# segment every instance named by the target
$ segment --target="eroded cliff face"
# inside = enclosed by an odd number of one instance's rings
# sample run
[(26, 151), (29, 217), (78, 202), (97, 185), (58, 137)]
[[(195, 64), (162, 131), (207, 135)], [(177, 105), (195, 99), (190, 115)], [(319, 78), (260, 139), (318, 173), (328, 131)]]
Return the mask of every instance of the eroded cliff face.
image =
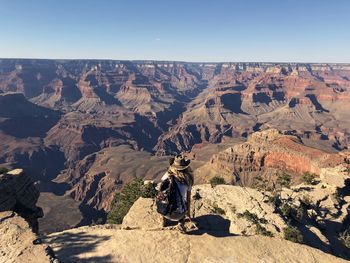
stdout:
[[(198, 63), (142, 61), (82, 60), (38, 60), (0, 59), (0, 149), (3, 154), (0, 158), (0, 162), (23, 168), (37, 181), (51, 189), (57, 188), (56, 182), (61, 182), (60, 195), (64, 190), (78, 201), (100, 210), (108, 208), (114, 192), (132, 177), (124, 171), (129, 171), (125, 165), (122, 171), (114, 172), (116, 165), (111, 162), (100, 163), (101, 159), (92, 157), (106, 150), (119, 154), (118, 147), (127, 145), (137, 152), (166, 156), (174, 153), (193, 150), (207, 144), (222, 144), (231, 139), (244, 139), (254, 132), (273, 128), (293, 134), (321, 146), (333, 147), (337, 151), (345, 149), (349, 142), (350, 115), (349, 92), (350, 66), (343, 64), (248, 63)], [(308, 170), (318, 173), (318, 164), (311, 163), (308, 168), (304, 156), (290, 155), (284, 151), (260, 153), (261, 149), (253, 148), (249, 156), (237, 155), (236, 163), (242, 171), (258, 171), (262, 165), (275, 169), (286, 167), (298, 173)], [(148, 177), (157, 178), (162, 169), (150, 168)], [(231, 174), (229, 164), (224, 164), (221, 168)], [(88, 166), (105, 168), (89, 171)], [(141, 172), (130, 172), (144, 177)], [(152, 158), (148, 156), (145, 162)]]
[(16, 169), (11, 171), (4, 174), (0, 175), (0, 212), (7, 211), (11, 211), (15, 212), (25, 219), (32, 228), (34, 232), (38, 232), (38, 221), (37, 219), (43, 216), (43, 212), (41, 208), (36, 206), (37, 201), (39, 197), (39, 192), (34, 185), (29, 175), (26, 175), (22, 169)]
[[(347, 147), (349, 139), (349, 78), (350, 66), (342, 64), (248, 63), (190, 63), (180, 62), (87, 60), (81, 61), (29, 60), (15, 60), (5, 59), (0, 61), (0, 88), (4, 93), (15, 92), (23, 93), (26, 97), (36, 104), (59, 110), (64, 116), (50, 131), (45, 141), (46, 145), (57, 145), (64, 154), (68, 164), (80, 160), (91, 153), (113, 145), (130, 144), (139, 149), (153, 150), (160, 154), (189, 150), (196, 144), (206, 142), (220, 142), (226, 137), (246, 136), (255, 131), (271, 127), (292, 131), (301, 136), (318, 140), (328, 139), (338, 148)], [(98, 137), (96, 133), (104, 133), (96, 140), (90, 140), (89, 135)], [(138, 127), (135, 123), (142, 123), (142, 127)], [(144, 134), (140, 139), (137, 134)]]
[(81, 203), (102, 211), (109, 211), (116, 192), (121, 190), (122, 187), (136, 177), (148, 179), (154, 179), (158, 180), (165, 172), (168, 166), (168, 157), (159, 157), (153, 156), (146, 152), (135, 151), (130, 147), (124, 145), (119, 147), (108, 148), (87, 156), (80, 162), (75, 169), (60, 176), (59, 181), (64, 182), (70, 182), (73, 186), (67, 193), (73, 198)]
[(38, 230), (38, 218), (43, 216), (42, 209), (36, 206), (39, 194), (30, 177), (24, 173), (22, 169), (15, 169), (0, 176), (0, 251), (0, 262), (17, 262), (15, 263), (29, 262), (33, 263), (40, 262), (54, 262), (54, 255), (50, 256), (48, 252), (49, 248), (39, 242), (37, 234)]
[[(215, 174), (224, 177), (227, 182), (238, 183), (250, 186), (257, 175), (273, 176), (283, 171), (290, 173), (293, 177), (293, 182), (298, 183), (301, 175), (305, 172), (320, 174), (320, 169), (324, 167), (332, 167), (345, 162), (349, 158), (344, 154), (330, 153), (304, 145), (300, 138), (290, 135), (285, 135), (274, 129), (255, 133), (244, 143), (239, 143), (220, 152), (212, 155), (204, 165), (196, 164), (197, 160), (193, 157), (195, 181), (199, 183), (207, 183)], [(120, 191), (123, 185), (136, 176), (148, 179), (159, 180), (168, 167), (168, 156), (153, 156), (145, 152), (136, 151), (127, 146), (119, 146), (105, 149), (86, 157), (72, 170), (61, 175), (55, 182), (68, 182), (73, 186), (67, 193), (77, 201), (101, 211), (109, 211), (115, 192)], [(204, 155), (201, 150), (197, 150), (196, 155)]]
[(327, 152), (304, 145), (300, 138), (292, 135), (285, 135), (275, 129), (268, 130), (254, 133), (248, 138), (247, 142), (233, 146), (219, 153), (214, 155), (210, 161), (209, 167), (222, 174), (230, 176), (235, 179), (234, 175), (240, 176), (244, 183), (251, 182), (248, 177), (250, 173), (255, 172), (263, 173), (269, 170), (283, 171), (299, 177), (305, 172), (314, 173), (319, 176), (322, 168), (329, 167), (333, 167), (343, 163), (349, 162), (349, 158), (341, 154)]
[(20, 216), (14, 212), (10, 211), (0, 212), (0, 233), (1, 231), (0, 240), (0, 262), (17, 263), (27, 262), (30, 263), (45, 263), (54, 262), (53, 260), (51, 261), (45, 250), (46, 246), (39, 244), (33, 244), (34, 241), (37, 240), (37, 236), (33, 233), (30, 226), (27, 221)]

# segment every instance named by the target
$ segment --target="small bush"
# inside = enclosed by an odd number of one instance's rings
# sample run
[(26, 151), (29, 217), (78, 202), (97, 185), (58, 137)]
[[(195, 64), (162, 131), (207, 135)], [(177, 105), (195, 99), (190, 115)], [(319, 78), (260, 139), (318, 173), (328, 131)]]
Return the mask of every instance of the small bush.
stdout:
[(269, 231), (263, 226), (260, 224), (265, 224), (269, 222), (264, 218), (259, 218), (256, 214), (252, 213), (247, 210), (242, 213), (239, 213), (237, 214), (238, 218), (244, 218), (250, 222), (255, 225), (255, 230), (256, 234), (273, 237), (271, 236), (273, 236), (272, 232)]
[(288, 204), (286, 203), (282, 205), (280, 209), (282, 215), (288, 218), (292, 218), (296, 213), (295, 209)]
[(296, 228), (294, 227), (289, 226), (283, 229), (284, 234), (284, 238), (287, 240), (297, 243), (303, 243), (303, 236), (301, 232)]
[(237, 214), (238, 218), (244, 218), (250, 222), (254, 224), (260, 224), (258, 223), (266, 224), (267, 222), (267, 220), (263, 218), (259, 218), (256, 214), (252, 213), (247, 210), (246, 209), (243, 213), (239, 213)]
[(122, 193), (116, 193), (112, 205), (112, 210), (108, 213), (107, 218), (107, 222), (113, 224), (121, 224), (123, 219), (128, 212), (131, 207), (134, 203), (139, 197), (147, 195), (149, 193), (143, 191), (144, 187), (143, 180), (139, 178), (135, 178), (134, 180), (129, 183), (125, 185), (121, 192)]
[(0, 174), (4, 174), (8, 172), (9, 170), (8, 169), (4, 167), (0, 167)]
[(141, 186), (141, 196), (145, 198), (153, 198), (157, 195), (157, 191), (155, 187), (155, 184), (151, 182), (150, 182), (146, 184), (143, 184), (142, 188)]
[(315, 181), (316, 175), (312, 173), (306, 172), (305, 172), (302, 177), (301, 179), (303, 183), (311, 185), (315, 184)]
[(276, 208), (281, 206), (282, 202), (280, 196), (280, 195), (275, 193), (274, 195), (268, 197), (268, 202), (272, 204), (274, 204), (272, 205)]
[(267, 230), (265, 227), (260, 224), (257, 224), (256, 227), (256, 234), (262, 235), (265, 236), (273, 237), (273, 236), (272, 232)]
[(265, 179), (261, 177), (263, 176), (257, 176), (253, 178), (252, 187), (258, 190), (259, 191), (267, 191), (271, 190), (268, 185), (268, 181)]
[(211, 187), (214, 187), (218, 185), (226, 184), (225, 180), (224, 179), (224, 178), (217, 176), (213, 177), (210, 181)]
[(215, 202), (212, 206), (211, 210), (214, 214), (225, 215), (225, 211), (221, 208), (220, 208)]
[(283, 173), (279, 175), (276, 181), (277, 185), (280, 185), (278, 186), (283, 187), (290, 188), (291, 182), (291, 175), (290, 175), (286, 173)]
[(302, 208), (300, 207), (296, 208), (292, 206), (287, 203), (285, 203), (280, 207), (280, 211), (282, 215), (289, 219), (293, 220), (297, 222), (301, 221), (304, 215), (304, 212)]

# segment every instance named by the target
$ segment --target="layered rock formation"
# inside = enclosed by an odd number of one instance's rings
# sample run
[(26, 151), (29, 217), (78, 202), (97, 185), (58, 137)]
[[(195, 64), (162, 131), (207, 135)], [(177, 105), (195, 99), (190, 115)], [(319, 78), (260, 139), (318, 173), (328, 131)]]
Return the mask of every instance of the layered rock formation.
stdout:
[(121, 146), (108, 148), (87, 156), (79, 164), (75, 170), (80, 174), (72, 174), (72, 178), (67, 178), (68, 174), (64, 174), (59, 177), (59, 182), (70, 182), (71, 179), (74, 186), (67, 193), (76, 200), (88, 205), (98, 210), (109, 211), (116, 191), (120, 191), (123, 185), (129, 182), (136, 177), (148, 179), (159, 179), (165, 172), (168, 166), (168, 157), (159, 157), (153, 156), (146, 152), (136, 151), (130, 147), (122, 144)]
[(39, 192), (34, 186), (31, 178), (27, 175), (21, 169), (17, 169), (0, 175), (0, 212), (7, 211), (13, 211), (17, 213), (25, 219), (29, 224), (32, 228), (34, 232), (38, 232), (38, 223), (37, 219), (43, 216), (43, 212), (42, 209), (36, 206), (37, 201), (39, 197)]
[(202, 169), (210, 168), (226, 177), (231, 181), (236, 182), (241, 180), (241, 183), (249, 185), (254, 177), (253, 174), (262, 174), (267, 171), (276, 172), (284, 171), (293, 175), (300, 176), (306, 172), (313, 173), (320, 176), (321, 169), (327, 167), (333, 167), (348, 161), (347, 157), (341, 154), (328, 152), (306, 146), (299, 137), (291, 135), (285, 135), (275, 129), (271, 129), (260, 132), (253, 133), (248, 139), (247, 142), (230, 147), (218, 154), (214, 154), (209, 164)]

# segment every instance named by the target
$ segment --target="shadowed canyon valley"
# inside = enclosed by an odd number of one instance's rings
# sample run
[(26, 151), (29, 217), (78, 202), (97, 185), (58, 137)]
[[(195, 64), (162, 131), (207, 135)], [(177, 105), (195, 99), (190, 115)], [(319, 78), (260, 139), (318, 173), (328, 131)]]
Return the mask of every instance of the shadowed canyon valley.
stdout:
[[(109, 212), (115, 193), (135, 177), (158, 180), (167, 168), (169, 156), (184, 151), (192, 161), (196, 183), (206, 183), (216, 175), (224, 176), (226, 181), (236, 185), (251, 186), (254, 177), (261, 176), (272, 179), (279, 171), (287, 171), (293, 175), (293, 182), (298, 183), (303, 172), (311, 172), (319, 175), (322, 168), (338, 165), (348, 158), (350, 141), (350, 64), (251, 63), (199, 63), (151, 61), (73, 60), (0, 59), (0, 164), (10, 168), (23, 168), (32, 178), (41, 193), (38, 205), (44, 208), (45, 216), (40, 223), (44, 232), (60, 231), (78, 225), (85, 225)], [(57, 220), (64, 209), (72, 211), (68, 217), (53, 227), (52, 222)]]

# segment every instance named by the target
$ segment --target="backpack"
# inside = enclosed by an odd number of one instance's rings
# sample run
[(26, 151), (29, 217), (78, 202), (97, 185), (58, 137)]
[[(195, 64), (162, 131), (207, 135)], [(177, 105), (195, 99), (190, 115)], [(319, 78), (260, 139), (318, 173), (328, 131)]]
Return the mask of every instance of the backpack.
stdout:
[(169, 176), (168, 178), (161, 182), (156, 198), (156, 202), (157, 212), (164, 216), (164, 217), (168, 219), (177, 221), (181, 219), (185, 216), (187, 210), (187, 206), (184, 201), (174, 176)]

